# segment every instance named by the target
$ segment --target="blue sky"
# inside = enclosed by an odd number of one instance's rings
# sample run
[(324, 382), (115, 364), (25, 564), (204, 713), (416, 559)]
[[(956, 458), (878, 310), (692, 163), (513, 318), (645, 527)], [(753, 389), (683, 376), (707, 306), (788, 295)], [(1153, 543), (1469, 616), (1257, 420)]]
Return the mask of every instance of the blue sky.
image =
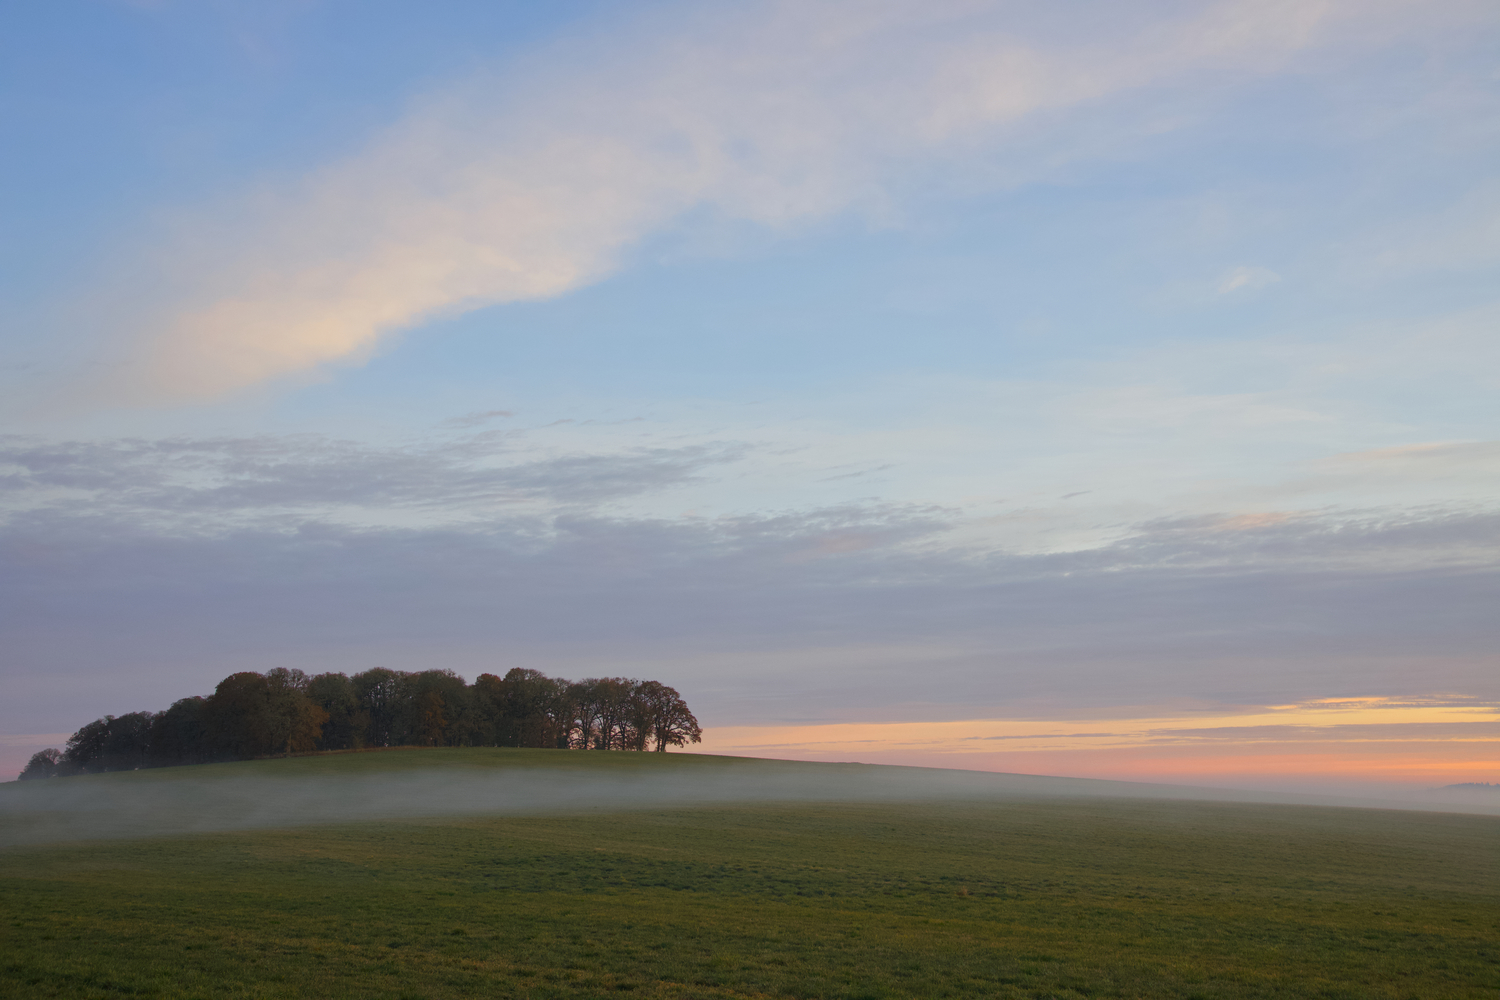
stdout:
[[(1222, 719), (1353, 698), (1462, 707), (1491, 729), (1432, 749), (1424, 781), (1498, 766), (1496, 638), (1500, 213), (1500, 16), (1475, 2), (1018, 2), (406, 4), (166, 2), (49, 4), (10, 12), (0, 55), (0, 399), (6, 655), (0, 738), (16, 752), (103, 713), (162, 706), (236, 669), (400, 667), (656, 675), (682, 689), (709, 728), (1175, 716), (1189, 706)], [(1299, 768), (1329, 778), (1374, 772), (1330, 755), (1293, 765), (1238, 746), (1190, 775), (1265, 782)], [(1079, 755), (1015, 763), (1083, 773), (1179, 774)], [(870, 745), (889, 759), (945, 761), (948, 750)]]

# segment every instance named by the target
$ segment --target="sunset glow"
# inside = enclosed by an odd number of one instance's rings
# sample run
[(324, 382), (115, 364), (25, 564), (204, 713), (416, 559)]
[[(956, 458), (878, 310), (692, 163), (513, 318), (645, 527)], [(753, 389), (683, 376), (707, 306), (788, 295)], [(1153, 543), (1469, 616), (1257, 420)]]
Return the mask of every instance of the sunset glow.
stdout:
[(1099, 717), (1067, 720), (985, 719), (938, 722), (854, 723), (772, 727), (723, 727), (713, 730), (704, 747), (711, 752), (817, 760), (846, 760), (1153, 781), (1247, 780), (1280, 783), (1289, 779), (1314, 783), (1345, 779), (1428, 785), (1478, 780), (1500, 768), (1500, 707), (1467, 699), (1418, 702), (1393, 699), (1364, 698), (1313, 702), (1230, 713), (1212, 711), (1157, 717)]

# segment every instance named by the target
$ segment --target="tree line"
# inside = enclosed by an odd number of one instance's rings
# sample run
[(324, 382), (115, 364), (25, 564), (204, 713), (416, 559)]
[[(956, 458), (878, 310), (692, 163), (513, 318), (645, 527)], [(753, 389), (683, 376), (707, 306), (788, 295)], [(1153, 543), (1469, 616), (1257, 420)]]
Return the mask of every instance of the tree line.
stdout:
[(471, 685), (449, 670), (405, 672), (377, 668), (357, 674), (325, 673), (310, 677), (298, 669), (235, 673), (222, 680), (210, 696), (183, 698), (163, 711), (101, 717), (75, 732), (62, 750), (48, 749), (33, 755), (20, 779), (248, 759), (314, 751), (400, 746), (486, 746), (659, 751), (701, 741), (701, 727), (676, 690), (658, 682), (614, 677), (571, 682), (528, 669), (514, 668), (502, 677), (483, 673)]

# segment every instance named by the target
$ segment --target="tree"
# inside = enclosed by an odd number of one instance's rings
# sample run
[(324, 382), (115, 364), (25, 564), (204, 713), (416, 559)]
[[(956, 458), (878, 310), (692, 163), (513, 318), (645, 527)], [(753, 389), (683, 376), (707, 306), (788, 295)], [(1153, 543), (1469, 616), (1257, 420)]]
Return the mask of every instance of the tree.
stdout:
[(108, 715), (82, 727), (69, 738), (62, 756), (71, 771), (82, 773), (92, 773), (104, 770), (104, 750), (109, 732), (109, 725), (115, 717)]
[(654, 751), (664, 752), (667, 745), (683, 747), (687, 743), (701, 743), (702, 728), (677, 691), (673, 688), (654, 681), (642, 683), (639, 696), (645, 704), (650, 721), (651, 735), (655, 742)]
[(109, 720), (101, 754), (101, 769), (108, 771), (133, 770), (149, 766), (150, 736), (157, 714), (149, 712), (134, 712)]
[(211, 755), (216, 759), (233, 760), (312, 751), (329, 715), (306, 696), (307, 677), (301, 672), (278, 669), (263, 675), (253, 672), (236, 673), (222, 681), (207, 701), (204, 714), (210, 733)]
[(402, 741), (426, 746), (461, 745), (467, 741), (469, 690), (464, 681), (450, 670), (429, 670), (404, 676), (401, 693), (407, 716), (406, 735)]
[(626, 749), (630, 741), (628, 718), (630, 698), (634, 683), (626, 678), (615, 677), (598, 679), (593, 682), (595, 695), (598, 701), (598, 733), (595, 744), (598, 749)]
[(437, 690), (427, 689), (416, 698), (417, 722), (414, 742), (419, 745), (436, 746), (443, 744), (448, 721), (444, 714), (445, 702)]
[(646, 751), (648, 742), (654, 732), (657, 713), (656, 701), (653, 696), (655, 690), (662, 687), (657, 681), (633, 682), (626, 706), (626, 717), (628, 725), (627, 742), (623, 748), (635, 751)]
[(235, 673), (223, 679), (206, 700), (204, 714), (209, 734), (210, 758), (216, 760), (235, 760), (266, 756), (272, 753), (272, 735), (269, 728), (270, 692), (263, 674), (248, 671)]
[(273, 753), (304, 753), (313, 751), (329, 714), (307, 696), (308, 678), (302, 671), (277, 668), (265, 674), (269, 696), (267, 724)]
[(118, 717), (108, 715), (84, 726), (70, 737), (61, 756), (64, 771), (70, 773), (94, 773), (106, 771), (130, 770), (151, 766), (151, 735), (159, 714), (148, 712), (134, 712)]
[(352, 681), (360, 708), (369, 720), (365, 743), (369, 746), (382, 747), (396, 745), (400, 734), (398, 730), (400, 710), (400, 683), (403, 675), (385, 668), (375, 668), (353, 676)]
[(309, 679), (306, 689), (307, 696), (329, 716), (321, 728), (316, 749), (325, 750), (357, 749), (365, 745), (367, 731), (369, 727), (369, 714), (362, 708), (354, 683), (344, 673), (323, 673)]
[(504, 709), (506, 687), (504, 681), (494, 674), (483, 673), (476, 678), (471, 691), (472, 716), (471, 721), (471, 740), (474, 746), (497, 746), (508, 745), (501, 741), (501, 721)]
[(560, 739), (566, 740), (566, 720), (571, 714), (566, 707), (566, 684), (548, 677), (538, 671), (524, 668), (512, 668), (494, 688), (499, 710), (496, 725), (497, 745), (519, 747), (557, 747)]
[(33, 754), (26, 766), (19, 775), (17, 780), (34, 780), (53, 777), (66, 773), (64, 758), (62, 752), (54, 748), (49, 748)]
[(210, 759), (209, 734), (204, 716), (205, 698), (191, 697), (174, 702), (166, 711), (159, 713), (153, 724), (149, 739), (148, 766), (166, 766), (202, 763)]

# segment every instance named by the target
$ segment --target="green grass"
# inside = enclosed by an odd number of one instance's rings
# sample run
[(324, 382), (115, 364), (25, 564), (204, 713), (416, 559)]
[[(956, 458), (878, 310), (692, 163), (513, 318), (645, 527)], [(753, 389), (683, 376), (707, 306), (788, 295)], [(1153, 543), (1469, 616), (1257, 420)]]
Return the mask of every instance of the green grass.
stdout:
[[(736, 806), (534, 818), (421, 820), (0, 850), (0, 997), (208, 998), (709, 997), (1264, 997), (1433, 998), (1500, 997), (1500, 821), (1492, 817), (1282, 806), (1087, 799), (1001, 802)], [(320, 773), (505, 762), (602, 769), (726, 767), (723, 762), (686, 756), (538, 754), (523, 757), (456, 751), (445, 754), (356, 754), (65, 781), (172, 781), (193, 773)]]

